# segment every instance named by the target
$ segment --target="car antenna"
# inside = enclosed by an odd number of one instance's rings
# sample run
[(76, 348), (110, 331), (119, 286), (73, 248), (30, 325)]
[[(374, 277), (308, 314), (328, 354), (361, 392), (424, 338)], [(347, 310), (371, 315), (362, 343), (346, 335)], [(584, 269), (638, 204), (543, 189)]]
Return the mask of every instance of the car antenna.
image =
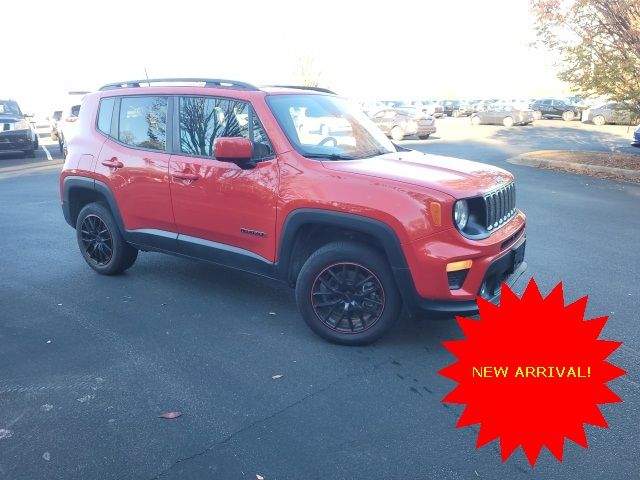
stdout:
[(143, 67), (145, 72), (145, 76), (147, 80), (147, 82), (149, 87), (151, 86), (150, 83), (149, 78), (146, 67), (147, 66)]

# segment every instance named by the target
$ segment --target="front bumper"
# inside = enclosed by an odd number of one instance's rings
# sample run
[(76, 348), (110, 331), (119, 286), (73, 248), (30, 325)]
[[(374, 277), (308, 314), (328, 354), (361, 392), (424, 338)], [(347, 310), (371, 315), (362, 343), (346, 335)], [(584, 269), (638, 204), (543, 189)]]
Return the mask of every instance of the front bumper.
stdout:
[[(442, 232), (404, 246), (408, 269), (393, 269), (407, 309), (414, 314), (433, 314), (450, 316), (457, 314), (470, 315), (477, 312), (476, 296), (480, 296), (493, 303), (498, 303), (500, 298), (500, 287), (503, 282), (511, 286), (519, 279), (527, 267), (524, 261), (524, 244), (526, 240), (526, 218), (520, 211), (509, 222), (486, 239), (477, 241), (464, 239), (455, 229)], [(469, 259), (473, 262), (460, 288), (450, 288), (446, 271), (447, 263)]]
[(33, 148), (33, 142), (30, 130), (15, 130), (13, 131), (0, 132), (0, 151), (24, 151)]

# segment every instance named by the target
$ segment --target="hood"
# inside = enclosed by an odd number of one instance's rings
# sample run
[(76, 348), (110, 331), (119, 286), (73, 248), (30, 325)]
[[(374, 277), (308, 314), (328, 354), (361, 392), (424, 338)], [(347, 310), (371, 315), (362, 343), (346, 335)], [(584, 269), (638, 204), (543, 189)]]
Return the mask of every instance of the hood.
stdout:
[(502, 169), (485, 164), (445, 156), (426, 154), (415, 151), (397, 152), (359, 160), (333, 161), (323, 162), (324, 167), (332, 171), (364, 175), (392, 180), (438, 191), (448, 194), (457, 199), (477, 196), (511, 182), (513, 177), (510, 173)]

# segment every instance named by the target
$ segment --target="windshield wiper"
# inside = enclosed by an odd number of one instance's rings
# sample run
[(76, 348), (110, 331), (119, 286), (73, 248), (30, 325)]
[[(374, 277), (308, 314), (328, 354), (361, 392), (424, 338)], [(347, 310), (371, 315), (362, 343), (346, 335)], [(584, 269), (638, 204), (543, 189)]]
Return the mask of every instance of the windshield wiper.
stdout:
[(356, 159), (356, 157), (345, 155), (334, 154), (316, 153), (308, 153), (303, 155), (308, 158), (314, 158), (332, 160), (351, 160)]

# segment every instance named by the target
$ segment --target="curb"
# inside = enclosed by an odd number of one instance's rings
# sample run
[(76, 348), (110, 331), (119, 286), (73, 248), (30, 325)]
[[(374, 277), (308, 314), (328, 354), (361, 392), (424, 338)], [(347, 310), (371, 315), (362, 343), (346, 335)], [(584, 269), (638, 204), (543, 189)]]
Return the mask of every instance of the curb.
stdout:
[(593, 173), (612, 174), (621, 176), (630, 181), (636, 182), (640, 181), (640, 171), (611, 167), (570, 162), (561, 160), (547, 159), (542, 159), (535, 157), (531, 157), (524, 154), (507, 159), (506, 161), (513, 164), (535, 167), (557, 167), (568, 168), (574, 173), (580, 173), (588, 175)]

